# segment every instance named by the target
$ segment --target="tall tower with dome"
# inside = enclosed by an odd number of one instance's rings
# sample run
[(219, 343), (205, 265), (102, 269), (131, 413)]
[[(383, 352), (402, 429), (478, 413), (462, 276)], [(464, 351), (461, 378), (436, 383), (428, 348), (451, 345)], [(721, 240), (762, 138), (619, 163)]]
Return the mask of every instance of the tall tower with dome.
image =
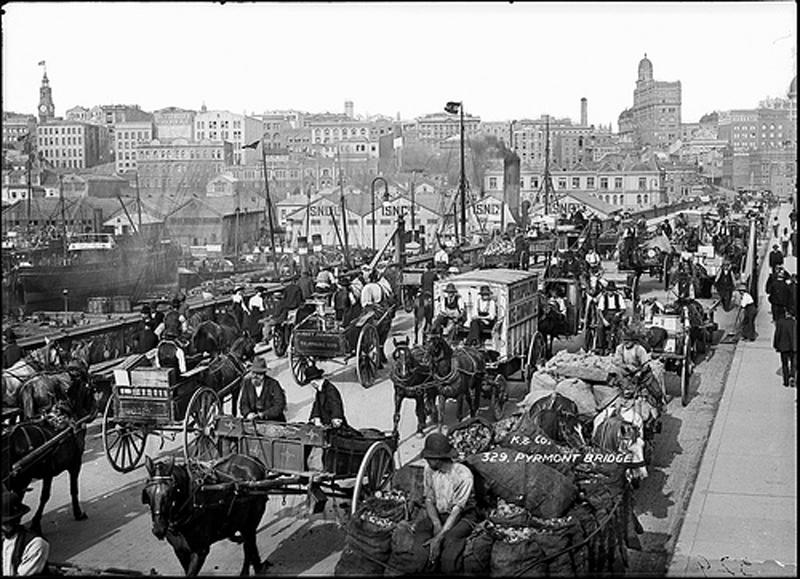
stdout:
[(660, 150), (665, 150), (680, 138), (682, 98), (680, 81), (669, 82), (654, 80), (654, 65), (645, 53), (638, 66), (638, 74), (633, 96), (633, 106), (622, 112), (619, 119), (620, 135), (624, 137), (638, 148), (649, 147)]

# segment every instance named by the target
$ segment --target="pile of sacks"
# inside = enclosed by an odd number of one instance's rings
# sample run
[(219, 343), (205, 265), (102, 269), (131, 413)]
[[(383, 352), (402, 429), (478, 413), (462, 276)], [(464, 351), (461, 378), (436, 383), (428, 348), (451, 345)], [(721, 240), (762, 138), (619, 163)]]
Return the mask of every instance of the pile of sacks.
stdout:
[(575, 448), (555, 443), (545, 435), (526, 409), (494, 423), (494, 445), (484, 452), (467, 457), (466, 461), (475, 475), (476, 499), (485, 516), (468, 539), (464, 553), (464, 571), (469, 574), (497, 576), (525, 575), (544, 576), (577, 576), (605, 572), (618, 572), (627, 564), (627, 548), (640, 548), (636, 532), (643, 532), (633, 512), (630, 488), (623, 463), (595, 461), (591, 457), (603, 452), (591, 443)]
[(513, 256), (516, 249), (514, 241), (500, 237), (497, 237), (488, 244), (483, 253), (484, 257), (503, 256)]

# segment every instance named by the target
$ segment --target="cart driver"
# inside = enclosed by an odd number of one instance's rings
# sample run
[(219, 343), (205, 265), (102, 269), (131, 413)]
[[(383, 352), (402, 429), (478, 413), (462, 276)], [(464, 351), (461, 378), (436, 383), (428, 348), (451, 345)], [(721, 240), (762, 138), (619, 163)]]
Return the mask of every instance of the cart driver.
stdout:
[(479, 296), (475, 304), (475, 314), (470, 321), (467, 341), (467, 345), (479, 346), (483, 337), (492, 330), (495, 324), (497, 316), (497, 307), (496, 302), (492, 297), (491, 289), (487, 284), (480, 288)]
[(274, 421), (285, 422), (286, 399), (285, 392), (278, 381), (267, 375), (268, 367), (263, 357), (257, 357), (254, 361), (250, 370), (243, 378), (240, 401), (240, 411), (243, 418), (247, 420), (261, 419)]
[(599, 255), (593, 246), (587, 253), (584, 258), (587, 265), (590, 273), (594, 274), (598, 272), (600, 268), (601, 260)]
[(289, 284), (285, 286), (273, 316), (265, 318), (262, 336), (265, 343), (271, 339), (272, 333), (274, 326), (285, 323), (290, 312), (295, 311), (305, 302), (302, 289), (298, 282), (298, 278), (296, 275), (291, 277)]
[[(640, 372), (645, 368), (650, 368), (653, 361), (651, 355), (643, 345), (644, 337), (638, 329), (629, 327), (625, 331), (623, 335), (623, 343), (616, 348), (613, 359), (613, 363), (622, 368), (630, 375)], [(665, 386), (663, 380), (658, 380), (655, 373), (651, 371), (645, 377), (647, 388), (655, 400), (657, 409), (661, 409), (666, 403)], [(663, 376), (663, 372), (659, 373)]]
[(163, 330), (162, 338), (157, 347), (156, 353), (155, 364), (157, 368), (175, 368), (178, 378), (187, 372), (187, 359), (183, 347), (178, 340), (180, 336), (180, 329), (170, 325)]
[(311, 384), (315, 391), (315, 398), (308, 421), (319, 427), (326, 426), (335, 428), (350, 429), (344, 414), (344, 406), (341, 394), (334, 384), (324, 376), (324, 372), (314, 364), (306, 368), (304, 379), (304, 385)]
[(432, 331), (437, 331), (441, 330), (443, 335), (449, 340), (452, 341), (459, 326), (463, 324), (466, 319), (466, 311), (461, 297), (453, 283), (448, 283), (444, 291), (443, 305), (441, 311), (434, 320), (432, 326)]
[(417, 532), (424, 536), (433, 536), (423, 544), (429, 548), (429, 560), (438, 571), (446, 575), (460, 573), (459, 564), (466, 542), (476, 523), (474, 488), (474, 478), (470, 469), (463, 464), (453, 460), (455, 452), (448, 438), (440, 433), (432, 433), (426, 438), (422, 454), (426, 463), (424, 467), (423, 482), (425, 509), (428, 516), (417, 525)]
[(615, 334), (619, 329), (626, 311), (627, 305), (625, 300), (621, 293), (617, 288), (614, 280), (609, 280), (603, 292), (599, 297), (597, 310), (600, 323), (598, 325), (598, 343), (602, 349), (607, 349), (607, 336)]

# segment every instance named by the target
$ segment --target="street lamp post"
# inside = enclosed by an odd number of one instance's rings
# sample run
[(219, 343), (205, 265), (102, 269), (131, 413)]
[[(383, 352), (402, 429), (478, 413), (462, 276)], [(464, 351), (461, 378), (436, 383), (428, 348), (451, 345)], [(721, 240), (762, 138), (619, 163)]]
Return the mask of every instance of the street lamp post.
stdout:
[(376, 176), (371, 183), (371, 196), (372, 222), (371, 228), (372, 240), (372, 249), (374, 253), (376, 250), (376, 232), (375, 225), (376, 217), (375, 212), (376, 208), (375, 201), (375, 186), (378, 181), (382, 181), (384, 186), (384, 201), (389, 199), (388, 182), (381, 176)]
[[(464, 112), (463, 101), (456, 102), (454, 101), (449, 101), (444, 108), (445, 111), (451, 114), (459, 113), (460, 117), (460, 175), (459, 184), (460, 206), (461, 234), (465, 243), (467, 238), (466, 225), (466, 188), (465, 165), (464, 119)], [(458, 241), (458, 229), (455, 225), (454, 219), (454, 228), (456, 232), (456, 238)]]

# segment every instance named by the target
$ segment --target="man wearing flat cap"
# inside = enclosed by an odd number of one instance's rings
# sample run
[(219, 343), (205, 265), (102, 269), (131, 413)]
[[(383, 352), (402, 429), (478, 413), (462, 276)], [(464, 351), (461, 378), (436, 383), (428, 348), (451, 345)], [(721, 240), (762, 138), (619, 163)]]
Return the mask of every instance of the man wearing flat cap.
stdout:
[(26, 529), (21, 523), (21, 519), (31, 509), (23, 504), (18, 493), (2, 488), (2, 530), (3, 534), (2, 569), (4, 576), (28, 576), (42, 573), (45, 569), (49, 555), (50, 545), (45, 539)]
[(493, 299), (491, 290), (488, 285), (483, 285), (480, 289), (478, 298), (475, 304), (475, 312), (470, 322), (467, 341), (467, 345), (477, 346), (480, 345), (482, 338), (488, 334), (490, 335), (496, 321), (497, 315), (496, 301)]
[(259, 356), (255, 359), (249, 372), (244, 376), (240, 398), (240, 408), (241, 416), (247, 420), (261, 419), (274, 421), (285, 422), (286, 397), (283, 389), (278, 381), (267, 375), (268, 368), (265, 359)]
[[(463, 464), (454, 461), (455, 452), (448, 438), (440, 433), (432, 433), (426, 438), (422, 456), (426, 462), (424, 469), (423, 481), (425, 508), (432, 527), (432, 538), (424, 544), (430, 548), (429, 558), (433, 565), (439, 564), (441, 573), (448, 575), (462, 571), (462, 556), (466, 541), (476, 523), (473, 475), (469, 468)], [(426, 525), (420, 525), (420, 532), (431, 532)]]

